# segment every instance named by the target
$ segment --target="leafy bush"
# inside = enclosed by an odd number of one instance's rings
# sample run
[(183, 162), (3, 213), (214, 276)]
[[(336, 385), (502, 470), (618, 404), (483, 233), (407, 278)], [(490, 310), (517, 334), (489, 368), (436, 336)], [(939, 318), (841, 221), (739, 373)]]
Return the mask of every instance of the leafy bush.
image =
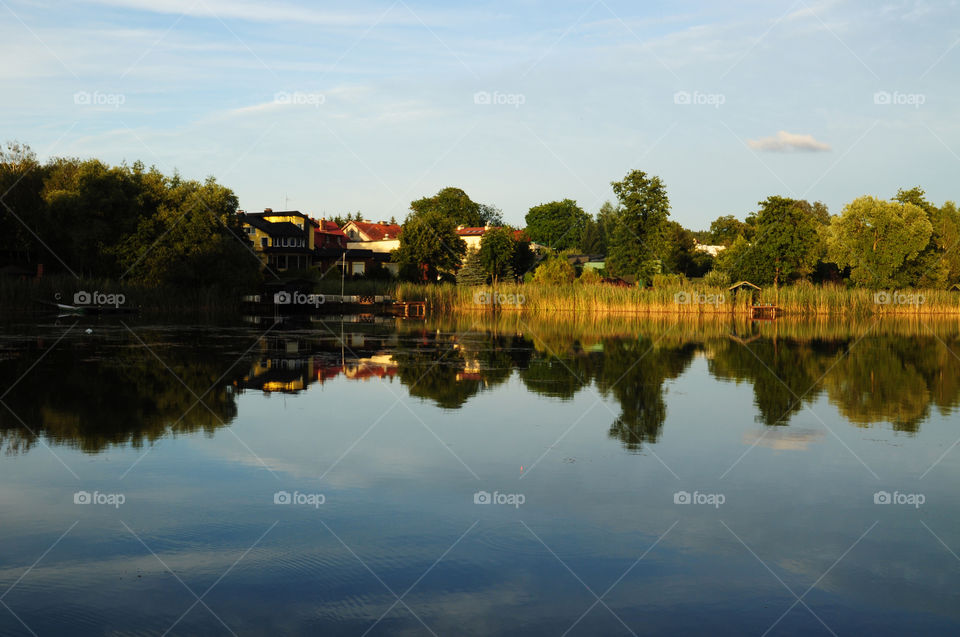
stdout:
[(730, 278), (728, 274), (721, 270), (714, 269), (708, 272), (703, 278), (703, 283), (708, 286), (713, 287), (726, 287), (730, 285)]

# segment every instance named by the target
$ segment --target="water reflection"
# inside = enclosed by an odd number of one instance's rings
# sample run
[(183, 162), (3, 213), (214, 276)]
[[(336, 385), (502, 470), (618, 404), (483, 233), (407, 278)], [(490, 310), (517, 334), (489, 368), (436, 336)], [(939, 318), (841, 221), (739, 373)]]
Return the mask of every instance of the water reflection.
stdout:
[[(683, 375), (700, 356), (712, 378), (752, 387), (755, 421), (765, 426), (786, 426), (807, 406), (825, 396), (848, 422), (862, 428), (886, 421), (895, 431), (916, 434), (934, 408), (943, 416), (960, 405), (960, 346), (954, 325), (917, 326), (892, 323), (863, 325), (682, 323), (651, 321), (627, 324), (531, 323), (515, 319), (483, 326), (456, 322), (363, 324), (332, 322), (260, 333), (246, 329), (225, 330), (100, 327), (92, 337), (77, 328), (58, 342), (65, 328), (52, 327), (39, 336), (7, 338), (0, 353), (0, 382), (10, 390), (0, 415), (0, 436), (7, 452), (24, 452), (36, 444), (38, 435), (94, 453), (113, 445), (139, 446), (173, 433), (212, 432), (237, 416), (237, 396), (244, 392), (299, 393), (339, 377), (351, 381), (399, 382), (407, 394), (448, 410), (458, 410), (481, 392), (493, 391), (515, 376), (528, 392), (563, 402), (590, 388), (620, 411), (610, 422), (608, 434), (632, 452), (659, 440), (667, 417), (664, 384)], [(800, 438), (786, 436), (782, 445), (801, 445)]]

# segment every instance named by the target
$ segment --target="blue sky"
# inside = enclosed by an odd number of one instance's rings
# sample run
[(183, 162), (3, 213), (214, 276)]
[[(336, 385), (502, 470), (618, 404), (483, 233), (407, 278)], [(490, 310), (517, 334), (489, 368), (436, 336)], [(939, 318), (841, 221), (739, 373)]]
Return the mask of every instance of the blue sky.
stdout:
[(404, 218), (411, 200), (456, 184), (475, 200), (499, 206), (508, 222), (521, 224), (528, 207), (560, 198), (574, 198), (591, 213), (612, 194), (608, 183), (637, 168), (665, 179), (676, 220), (697, 230), (724, 213), (742, 217), (771, 193), (825, 201), (834, 213), (860, 194), (891, 197), (898, 187), (923, 186), (934, 203), (960, 198), (960, 87), (960, 5), (955, 1), (854, 2), (825, 0), (713, 2), (532, 1), (453, 3), (411, 1), (254, 3), (247, 0), (107, 0), (63, 2), (0, 0), (1, 139), (28, 142), (39, 155), (94, 156), (113, 163), (138, 160), (196, 179), (212, 175), (236, 191), (245, 210), (292, 207), (320, 217), (359, 210), (369, 219)]

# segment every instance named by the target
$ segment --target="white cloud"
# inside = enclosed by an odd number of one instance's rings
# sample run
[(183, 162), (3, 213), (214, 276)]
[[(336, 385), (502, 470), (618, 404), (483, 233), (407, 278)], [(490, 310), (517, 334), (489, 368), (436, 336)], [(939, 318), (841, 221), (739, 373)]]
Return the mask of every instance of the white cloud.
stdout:
[(776, 135), (748, 141), (749, 147), (756, 150), (774, 152), (790, 152), (794, 151), (809, 152), (822, 152), (831, 150), (829, 144), (816, 140), (812, 135), (791, 133), (781, 130)]

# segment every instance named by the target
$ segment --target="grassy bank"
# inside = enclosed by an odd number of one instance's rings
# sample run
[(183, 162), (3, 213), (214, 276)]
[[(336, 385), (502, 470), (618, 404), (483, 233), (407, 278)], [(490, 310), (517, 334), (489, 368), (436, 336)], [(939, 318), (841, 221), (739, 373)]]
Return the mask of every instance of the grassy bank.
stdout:
[(560, 286), (535, 284), (470, 287), (451, 285), (398, 284), (395, 295), (400, 300), (425, 300), (433, 312), (490, 312), (494, 310), (542, 315), (558, 313), (719, 315), (749, 315), (754, 302), (777, 305), (785, 314), (803, 316), (836, 316), (849, 317), (883, 315), (960, 315), (960, 292), (937, 290), (913, 290), (879, 291), (831, 286), (798, 285), (775, 289), (767, 287), (753, 295), (748, 292), (731, 293), (727, 289), (694, 284), (647, 289), (575, 284)]
[(84, 278), (78, 279), (68, 275), (53, 275), (37, 280), (0, 279), (0, 312), (7, 314), (32, 314), (57, 312), (52, 303), (75, 304), (75, 295), (86, 293), (92, 297), (95, 293), (101, 295), (114, 295), (113, 299), (122, 307), (135, 308), (144, 313), (156, 316), (201, 317), (206, 318), (237, 315), (241, 306), (239, 295), (215, 287), (188, 289), (153, 287), (149, 288), (120, 282)]

